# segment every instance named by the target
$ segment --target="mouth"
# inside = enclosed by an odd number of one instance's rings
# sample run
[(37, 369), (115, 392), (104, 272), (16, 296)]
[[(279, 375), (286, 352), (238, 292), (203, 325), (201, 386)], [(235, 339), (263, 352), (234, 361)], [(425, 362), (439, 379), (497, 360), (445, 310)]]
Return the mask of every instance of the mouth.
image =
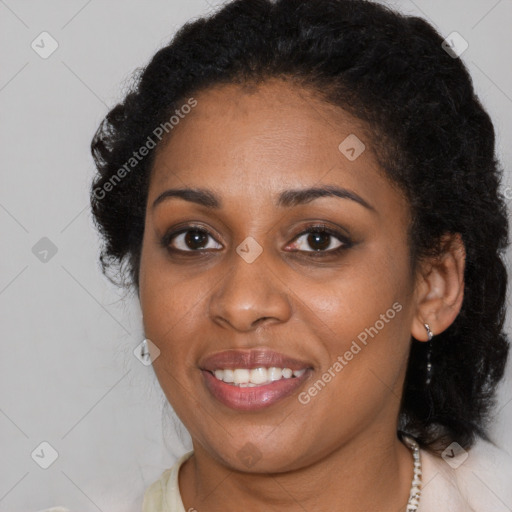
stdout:
[(291, 395), (298, 390), (308, 378), (313, 370), (310, 364), (270, 351), (248, 351), (232, 350), (216, 354), (206, 359), (200, 367), (203, 375), (206, 388), (214, 398), (231, 409), (250, 411), (268, 407)]
[(233, 386), (244, 387), (254, 387), (271, 384), (282, 379), (299, 378), (306, 372), (306, 367), (299, 370), (292, 370), (289, 368), (269, 367), (271, 368), (260, 367), (252, 369), (244, 368), (228, 369), (217, 369), (212, 373), (216, 379)]

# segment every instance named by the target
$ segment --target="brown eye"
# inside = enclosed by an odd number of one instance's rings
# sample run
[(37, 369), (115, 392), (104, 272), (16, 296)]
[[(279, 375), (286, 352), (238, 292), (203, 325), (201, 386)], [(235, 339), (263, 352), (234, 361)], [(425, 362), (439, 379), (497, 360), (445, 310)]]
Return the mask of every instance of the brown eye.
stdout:
[(326, 250), (329, 248), (332, 236), (327, 233), (310, 233), (307, 238), (307, 244), (315, 250)]
[[(219, 249), (223, 247), (214, 240), (209, 233), (201, 229), (189, 229), (187, 230), (183, 230), (177, 233), (171, 234), (166, 241), (166, 245), (173, 250), (188, 252), (198, 251), (205, 249)], [(209, 238), (213, 241), (214, 245), (207, 246)]]
[(325, 252), (329, 253), (334, 252), (338, 249), (342, 249), (350, 246), (351, 244), (346, 238), (346, 237), (339, 233), (331, 232), (324, 228), (315, 228), (304, 232), (295, 239), (294, 248), (299, 251), (310, 252)]

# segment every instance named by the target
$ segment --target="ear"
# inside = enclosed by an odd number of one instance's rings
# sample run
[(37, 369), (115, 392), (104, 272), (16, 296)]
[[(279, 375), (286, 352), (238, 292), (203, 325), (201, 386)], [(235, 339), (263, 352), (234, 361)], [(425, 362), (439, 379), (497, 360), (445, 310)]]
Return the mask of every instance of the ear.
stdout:
[(444, 235), (441, 240), (441, 251), (439, 255), (430, 258), (421, 263), (417, 275), (415, 294), (416, 300), (416, 310), (411, 328), (411, 334), (417, 341), (428, 341), (428, 336), (424, 323), (428, 324), (433, 334), (437, 335), (444, 331), (452, 324), (459, 313), (462, 305), (464, 292), (464, 274), (466, 254), (460, 233)]

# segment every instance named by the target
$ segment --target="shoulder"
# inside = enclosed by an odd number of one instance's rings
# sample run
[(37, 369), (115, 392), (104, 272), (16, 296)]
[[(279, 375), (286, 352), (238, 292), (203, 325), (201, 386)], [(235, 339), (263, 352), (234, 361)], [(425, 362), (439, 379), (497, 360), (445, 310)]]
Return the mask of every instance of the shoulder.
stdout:
[(142, 512), (185, 512), (185, 510), (180, 496), (178, 480), (179, 470), (182, 464), (192, 455), (193, 451), (186, 453), (178, 459), (172, 467), (164, 470), (159, 478), (148, 487), (144, 494)]
[(443, 456), (439, 457), (422, 450), (423, 482), (422, 496), (420, 500), (421, 506), (418, 512), (427, 512), (444, 509), (448, 504), (452, 512), (506, 512), (512, 510), (512, 488), (510, 484), (512, 475), (512, 458), (507, 452), (480, 438), (469, 451), (465, 451), (458, 444), (453, 443), (443, 452)]

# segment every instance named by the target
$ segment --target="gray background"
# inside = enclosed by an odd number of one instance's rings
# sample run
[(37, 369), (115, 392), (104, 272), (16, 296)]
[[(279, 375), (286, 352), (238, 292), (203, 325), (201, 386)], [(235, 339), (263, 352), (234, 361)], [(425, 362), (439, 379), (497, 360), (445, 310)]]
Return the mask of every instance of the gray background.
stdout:
[[(0, 273), (0, 306), (2, 338), (0, 369), (0, 511), (34, 511), (61, 504), (74, 511), (140, 511), (144, 489), (190, 445), (186, 434), (176, 434), (169, 410), (151, 367), (142, 365), (132, 353), (143, 338), (140, 310), (132, 295), (125, 296), (104, 279), (98, 270), (98, 241), (88, 207), (88, 188), (94, 169), (89, 152), (90, 139), (107, 110), (121, 98), (133, 69), (143, 65), (186, 20), (208, 12), (221, 2), (202, 0), (111, 0), (0, 0), (0, 34), (2, 49), (0, 65), (0, 164), (1, 168), (0, 219), (3, 252)], [(402, 11), (426, 17), (445, 36), (457, 30), (470, 45), (462, 57), (469, 68), (481, 99), (494, 120), (498, 135), (498, 150), (504, 166), (506, 194), (511, 199), (512, 82), (511, 49), (512, 1), (456, 0), (402, 0), (389, 3)], [(500, 387), (500, 402), (492, 433), (503, 448), (512, 453), (512, 367), (508, 365), (508, 380)], [(30, 46), (43, 30), (49, 32), (60, 46), (51, 56), (44, 60)], [(30, 455), (45, 440), (58, 452), (58, 459), (45, 471)], [(49, 252), (44, 263), (31, 249), (45, 236), (58, 248), (55, 255)], [(39, 462), (49, 456), (49, 449), (37, 450)]]

